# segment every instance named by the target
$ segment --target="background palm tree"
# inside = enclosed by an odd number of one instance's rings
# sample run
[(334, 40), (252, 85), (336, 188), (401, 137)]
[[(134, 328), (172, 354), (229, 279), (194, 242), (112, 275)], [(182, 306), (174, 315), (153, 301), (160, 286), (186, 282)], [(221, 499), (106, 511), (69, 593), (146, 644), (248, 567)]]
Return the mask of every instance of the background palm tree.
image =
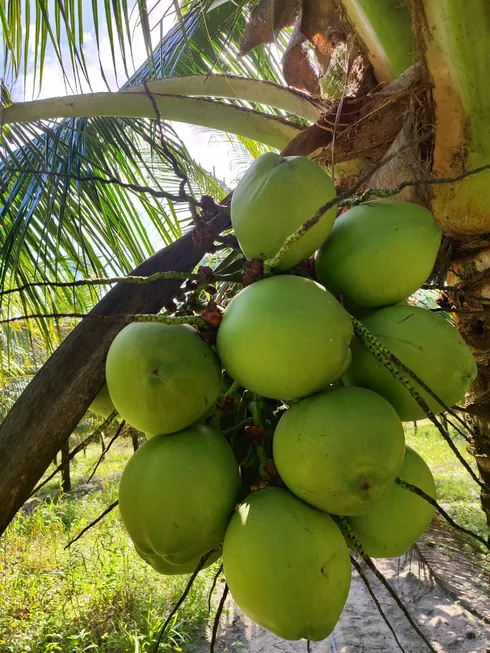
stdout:
[[(475, 0), (463, 8), (458, 0), (399, 0), (263, 0), (259, 2), (194, 0), (184, 4), (158, 2), (151, 8), (141, 0), (132, 8), (124, 0), (104, 5), (104, 13), (92, 2), (92, 20), (99, 56), (101, 24), (108, 28), (112, 68), (120, 58), (129, 72), (134, 28), (139, 30), (148, 58), (117, 93), (18, 103), (11, 102), (9, 89), (15, 79), (27, 79), (27, 53), (32, 47), (36, 69), (42, 72), (47, 42), (51, 42), (65, 77), (75, 93), (91, 89), (83, 46), (83, 2), (54, 2), (51, 15), (41, 0), (21, 6), (20, 0), (0, 9), (5, 46), (1, 178), (3, 203), (0, 213), (0, 282), (4, 290), (33, 281), (73, 280), (80, 277), (126, 273), (154, 252), (148, 229), (152, 228), (164, 244), (173, 241), (192, 226), (188, 202), (175, 202), (184, 172), (186, 193), (197, 199), (204, 193), (220, 199), (229, 190), (195, 162), (167, 120), (182, 121), (235, 133), (253, 154), (273, 146), (289, 154), (306, 154), (329, 166), (341, 189), (363, 180), (363, 187), (392, 188), (406, 179), (416, 182), (399, 193), (402, 198), (430, 205), (446, 236), (432, 280), (436, 285), (461, 283), (456, 291), (445, 290), (445, 309), (457, 309), (457, 325), (476, 352), (480, 373), (468, 406), (476, 427), (473, 448), (483, 483), (482, 504), (490, 523), (490, 437), (488, 427), (488, 316), (485, 289), (488, 265), (488, 170), (453, 183), (427, 185), (431, 177), (454, 177), (490, 162), (487, 140), (489, 101), (484, 78), (489, 56), (484, 43), (490, 27), (490, 9), (485, 0)], [(0, 526), (2, 530), (79, 419), (102, 383), (104, 353), (118, 326), (102, 331), (81, 324), (56, 352), (0, 426), (0, 455), (12, 461), (11, 472), (0, 486)], [(95, 288), (51, 290), (30, 287), (21, 292), (2, 296), (2, 317), (25, 313), (85, 311), (99, 298)], [(152, 299), (125, 286), (108, 295), (102, 310), (115, 310), (130, 295), (133, 309), (157, 311), (179, 284), (162, 282)], [(21, 449), (34, 435), (34, 423), (25, 417), (25, 406), (39, 403), (42, 395), (49, 404), (37, 415), (38, 461), (20, 474)], [(165, 266), (174, 252), (181, 269), (193, 268), (204, 252), (186, 238), (179, 249), (146, 264), (145, 271)], [(158, 26), (169, 8), (174, 12), (174, 25), (153, 49), (151, 17), (159, 13)], [(91, 337), (95, 351), (89, 361), (76, 358), (74, 346), (87, 347)], [(118, 182), (150, 186), (154, 193), (136, 193)], [(161, 114), (165, 119), (165, 137), (162, 141), (154, 120)], [(29, 30), (28, 6), (36, 14), (35, 29)], [(47, 322), (39, 317), (38, 326), (49, 342)], [(70, 380), (62, 379), (63, 366), (71, 365)], [(227, 218), (218, 216), (215, 229), (226, 227)], [(79, 180), (88, 177), (111, 179), (113, 183)], [(20, 429), (24, 439), (15, 449), (12, 444)], [(378, 163), (395, 152), (397, 156), (381, 168)], [(64, 424), (52, 425), (62, 409)], [(102, 78), (109, 76), (101, 59)], [(61, 56), (61, 42), (70, 56)]]

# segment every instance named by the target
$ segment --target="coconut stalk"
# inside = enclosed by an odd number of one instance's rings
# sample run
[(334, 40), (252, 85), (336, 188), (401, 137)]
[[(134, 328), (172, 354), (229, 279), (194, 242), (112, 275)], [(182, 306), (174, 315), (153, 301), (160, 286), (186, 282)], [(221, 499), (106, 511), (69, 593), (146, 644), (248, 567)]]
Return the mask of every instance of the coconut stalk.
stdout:
[(363, 45), (363, 49), (372, 66), (376, 78), (379, 83), (387, 83), (407, 70), (417, 59), (414, 55), (413, 34), (409, 7), (401, 0), (342, 0), (342, 4), (349, 22)]

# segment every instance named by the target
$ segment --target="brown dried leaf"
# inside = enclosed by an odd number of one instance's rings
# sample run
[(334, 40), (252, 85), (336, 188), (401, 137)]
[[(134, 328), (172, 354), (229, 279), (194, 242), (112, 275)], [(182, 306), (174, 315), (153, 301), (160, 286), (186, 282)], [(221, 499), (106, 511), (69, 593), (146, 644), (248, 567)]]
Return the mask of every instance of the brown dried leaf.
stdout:
[(333, 49), (344, 37), (344, 27), (339, 16), (334, 0), (303, 0), (302, 18), (301, 25), (301, 32), (314, 46), (318, 63), (324, 73), (328, 69)]
[[(427, 172), (420, 160), (419, 145), (415, 142), (416, 134), (409, 117), (405, 121), (401, 130), (388, 149), (384, 158), (388, 158), (398, 152), (396, 157), (386, 162), (384, 166), (376, 170), (367, 183), (368, 188), (393, 188), (403, 181), (410, 179), (421, 179), (427, 177)], [(422, 187), (407, 187), (393, 198), (401, 201), (427, 205), (428, 199), (424, 194)]]
[(273, 27), (276, 34), (281, 30), (287, 27), (290, 27), (294, 25), (301, 9), (302, 4), (302, 0), (272, 0), (273, 4)]
[(252, 12), (240, 45), (240, 55), (246, 54), (258, 46), (265, 43), (273, 43), (279, 31), (294, 24), (296, 18), (301, 8), (301, 0), (261, 0)]
[(300, 22), (298, 20), (283, 58), (283, 72), (287, 84), (299, 90), (307, 91), (313, 95), (320, 95), (321, 93), (319, 78), (310, 61), (304, 43), (306, 39), (300, 30)]
[(322, 127), (317, 124), (313, 124), (298, 134), (281, 152), (281, 156), (308, 156), (312, 153), (321, 148), (326, 147), (332, 142), (332, 132)]
[[(301, 33), (313, 43), (317, 35), (325, 34), (337, 23), (339, 19), (334, 0), (303, 0), (301, 28)], [(322, 47), (328, 47), (325, 43)]]

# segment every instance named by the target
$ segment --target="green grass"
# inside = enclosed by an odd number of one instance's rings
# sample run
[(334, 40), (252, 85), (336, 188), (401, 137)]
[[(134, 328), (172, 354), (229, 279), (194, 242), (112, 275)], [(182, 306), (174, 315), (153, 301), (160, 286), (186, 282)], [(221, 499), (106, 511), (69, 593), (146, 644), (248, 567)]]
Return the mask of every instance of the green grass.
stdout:
[[(186, 585), (188, 577), (161, 577), (137, 556), (122, 525), (116, 508), (99, 524), (90, 530), (68, 550), (63, 550), (67, 542), (117, 498), (118, 477), (132, 449), (124, 443), (115, 446), (97, 472), (97, 481), (91, 491), (78, 492), (101, 451), (99, 446), (90, 447), (85, 457), (82, 453), (73, 469), (75, 493), (60, 495), (55, 481), (47, 485), (42, 499), (17, 516), (0, 542), (0, 652), (5, 653), (92, 652), (117, 653), (149, 651), (158, 636), (161, 625)], [(192, 651), (191, 641), (202, 635), (207, 619), (207, 592), (218, 566), (214, 565), (200, 575), (186, 602), (161, 646), (162, 651)]]
[[(157, 574), (136, 555), (120, 521), (118, 510), (114, 510), (68, 550), (64, 549), (66, 543), (116, 499), (119, 475), (132, 450), (130, 440), (121, 440), (115, 445), (99, 468), (91, 486), (84, 485), (100, 453), (100, 445), (93, 445), (77, 457), (72, 467), (73, 492), (69, 495), (59, 493), (59, 476), (46, 485), (36, 499), (27, 504), (23, 512), (19, 513), (0, 542), (0, 652), (5, 653), (91, 652), (116, 653), (140, 653), (149, 652), (163, 622), (184, 588), (189, 577), (164, 577)], [(421, 454), (430, 466), (436, 481), (439, 501), (455, 520), (483, 535), (487, 534), (479, 503), (478, 488), (461, 466), (441, 437), (431, 425), (420, 424), (416, 435), (410, 425), (407, 429), (407, 442)], [(207, 595), (217, 564), (201, 574), (165, 639), (161, 650), (190, 652), (203, 636), (208, 619)], [(454, 436), (454, 441), (467, 460), (473, 464), (462, 438)]]

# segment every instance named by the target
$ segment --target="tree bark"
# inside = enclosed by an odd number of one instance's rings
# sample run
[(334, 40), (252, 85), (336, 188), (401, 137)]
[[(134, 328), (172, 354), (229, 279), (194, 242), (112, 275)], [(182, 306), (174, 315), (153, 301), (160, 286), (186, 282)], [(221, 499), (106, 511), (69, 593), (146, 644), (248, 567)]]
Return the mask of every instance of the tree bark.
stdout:
[[(127, 319), (94, 319), (90, 317), (83, 319), (43, 366), (21, 395), (0, 426), (0, 458), (2, 465), (0, 472), (0, 536), (18, 511), (44, 472), (78, 423), (104, 382), (104, 367), (107, 351), (114, 337), (127, 323)], [(164, 280), (146, 285), (118, 284), (95, 306), (90, 315), (97, 316), (142, 313), (156, 313), (171, 299), (182, 283), (178, 280)], [(145, 276), (161, 271), (174, 271), (191, 272), (207, 251), (206, 246), (194, 241), (193, 233), (189, 233), (157, 253), (134, 270), (131, 274)], [(208, 223), (212, 235), (217, 235), (229, 225), (229, 218), (224, 214), (219, 214)]]
[(61, 471), (61, 487), (63, 492), (66, 493), (71, 492), (72, 487), (71, 485), (70, 464), (69, 451), (70, 453), (69, 444), (69, 437), (63, 444), (61, 448), (61, 464), (64, 465)]
[(469, 450), (474, 456), (480, 476), (486, 487), (480, 494), (482, 507), (486, 516), (487, 526), (490, 530), (490, 315), (490, 251), (488, 239), (482, 236), (465, 242), (455, 243), (447, 285), (453, 286), (459, 284), (462, 290), (455, 292), (446, 292), (442, 299), (443, 307), (446, 303), (457, 311), (454, 315), (456, 325), (473, 352), (478, 366), (478, 376), (470, 391), (466, 408), (470, 414), (473, 433), (472, 445)]
[(133, 448), (134, 453), (138, 450), (139, 446), (138, 432), (135, 428), (131, 428), (131, 436)]

